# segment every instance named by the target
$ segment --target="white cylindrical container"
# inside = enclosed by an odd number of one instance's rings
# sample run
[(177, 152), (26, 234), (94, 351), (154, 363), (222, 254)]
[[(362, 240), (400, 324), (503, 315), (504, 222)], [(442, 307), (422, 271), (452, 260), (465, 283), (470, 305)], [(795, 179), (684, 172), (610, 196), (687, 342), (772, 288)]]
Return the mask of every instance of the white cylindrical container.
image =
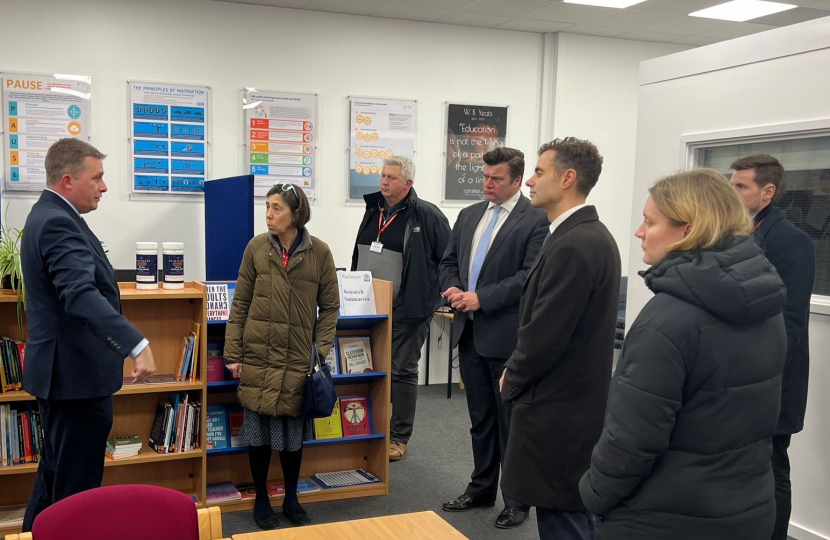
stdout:
[(140, 290), (147, 290), (158, 289), (158, 242), (136, 242), (136, 288)]
[(184, 244), (180, 242), (162, 242), (163, 262), (163, 289), (184, 289)]

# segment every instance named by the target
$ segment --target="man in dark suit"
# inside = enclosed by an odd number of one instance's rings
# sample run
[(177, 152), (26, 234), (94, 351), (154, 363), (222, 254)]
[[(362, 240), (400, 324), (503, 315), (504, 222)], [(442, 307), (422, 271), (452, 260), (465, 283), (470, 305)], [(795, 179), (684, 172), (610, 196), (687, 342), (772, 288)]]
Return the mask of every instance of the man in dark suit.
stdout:
[(770, 204), (780, 199), (784, 192), (784, 169), (774, 156), (762, 154), (737, 159), (731, 166), (734, 171), (730, 181), (752, 216), (755, 226), (755, 234), (768, 260), (773, 264), (786, 287), (787, 298), (784, 310), (784, 319), (787, 336), (787, 355), (782, 383), (781, 407), (777, 426), (773, 438), (772, 467), (775, 480), (776, 520), (772, 540), (786, 540), (791, 508), (791, 488), (788, 449), (792, 435), (803, 429), (807, 398), (809, 363), (808, 327), (811, 297), (815, 274), (815, 256), (813, 244), (807, 234), (787, 220), (779, 209)]
[(119, 289), (110, 264), (99, 241), (80, 216), (97, 208), (102, 194), (107, 191), (102, 162), (105, 156), (86, 142), (68, 137), (53, 144), (46, 155), (47, 186), (31, 210), (25, 225), (21, 253), (27, 300), (28, 335), (23, 389), (37, 398), (44, 430), (44, 442), (34, 487), (24, 518), (23, 531), (30, 531), (35, 517), (49, 505), (76, 493), (100, 486), (103, 476), (106, 441), (113, 423), (112, 396), (122, 385), (124, 359), (128, 355), (134, 359), (135, 367), (131, 375), (140, 383), (155, 371), (154, 359), (147, 341), (121, 314)]
[[(497, 495), (500, 466), (507, 443), (508, 414), (499, 394), (498, 383), (506, 361), (515, 348), (521, 290), (528, 272), (540, 249), (549, 224), (544, 210), (532, 208), (520, 191), (525, 165), (523, 152), (510, 148), (498, 148), (484, 154), (483, 190), (486, 200), (466, 208), (459, 214), (439, 270), (442, 293), (456, 311), (452, 324), (453, 348), (459, 346), (460, 372), (465, 384), (470, 417), (474, 467), (470, 482), (461, 497), (443, 504), (444, 511), (464, 511), (472, 508), (493, 506)], [(505, 506), (494, 524), (501, 529), (519, 526), (527, 516), (528, 508), (504, 496)]]
[(506, 366), (502, 380), (501, 395), (504, 401), (513, 403), (502, 482), (503, 495), (523, 504), (537, 507), (538, 526), (541, 540), (586, 540), (595, 538), (593, 516), (586, 511), (578, 492), (578, 481), (590, 465), (592, 449), (601, 435), (610, 380), (621, 271), (620, 256), (614, 239), (599, 219), (595, 208), (584, 203), (601, 174), (602, 159), (596, 147), (588, 141), (567, 137), (541, 146), (535, 172), (526, 183), (530, 188), (532, 206), (545, 210), (551, 223), (550, 231), (522, 289), (518, 343)]

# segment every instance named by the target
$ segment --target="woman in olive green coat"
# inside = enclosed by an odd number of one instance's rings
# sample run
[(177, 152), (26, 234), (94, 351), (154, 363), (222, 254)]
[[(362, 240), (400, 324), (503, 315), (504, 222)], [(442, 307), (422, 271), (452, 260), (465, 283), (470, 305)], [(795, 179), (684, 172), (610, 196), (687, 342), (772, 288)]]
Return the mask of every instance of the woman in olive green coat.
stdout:
[(304, 441), (312, 438), (312, 419), (303, 418), (301, 412), (304, 383), (312, 352), (312, 343), (316, 342), (319, 354), (324, 358), (333, 344), (339, 308), (339, 295), (333, 258), (327, 245), (309, 234), (304, 225), (310, 220), (309, 202), (302, 190), (289, 183), (275, 184), (267, 193), (266, 208), (267, 232), (252, 239), (244, 252), (227, 327), (224, 353), (226, 366), (235, 378), (240, 378), (238, 398), (244, 412), (242, 434), (249, 447), (250, 468), (256, 491), (254, 518), (259, 528), (272, 529), (279, 525), (267, 492), (267, 479), (272, 450), (278, 450), (285, 483), (283, 515), (295, 525), (307, 525), (311, 521), (297, 500), (297, 488)]

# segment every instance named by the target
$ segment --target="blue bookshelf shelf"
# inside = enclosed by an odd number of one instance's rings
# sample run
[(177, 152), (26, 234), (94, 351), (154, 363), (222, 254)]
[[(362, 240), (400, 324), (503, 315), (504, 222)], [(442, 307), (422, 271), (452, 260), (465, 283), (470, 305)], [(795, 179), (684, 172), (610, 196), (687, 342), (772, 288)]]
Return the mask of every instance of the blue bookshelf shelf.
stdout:
[[(338, 438), (334, 439), (312, 440), (303, 442), (303, 446), (323, 446), (347, 444), (351, 444), (376, 440), (381, 440), (385, 438), (385, 434), (369, 434), (371, 435)], [(247, 452), (248, 446), (231, 447), (220, 449), (215, 449), (207, 450), (207, 455), (227, 454)]]
[(373, 328), (378, 324), (388, 319), (388, 315), (384, 314), (380, 315), (348, 316), (339, 316), (337, 324), (337, 330), (368, 330)]

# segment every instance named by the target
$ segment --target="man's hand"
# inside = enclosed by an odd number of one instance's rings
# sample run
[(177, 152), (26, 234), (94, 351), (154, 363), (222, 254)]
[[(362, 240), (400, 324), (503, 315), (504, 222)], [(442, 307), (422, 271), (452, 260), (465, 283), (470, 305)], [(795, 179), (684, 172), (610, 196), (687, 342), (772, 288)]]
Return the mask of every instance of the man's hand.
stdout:
[(503, 386), (506, 373), (506, 368), (505, 368), (499, 381), (499, 391), (501, 394)]
[(453, 295), (449, 298), (452, 308), (460, 312), (473, 312), (480, 309), (480, 305), (477, 293), (473, 292), (460, 292)]
[(442, 293), (443, 297), (448, 299), (452, 296), (463, 292), (460, 288), (456, 287), (451, 287)]
[(140, 384), (147, 380), (156, 370), (154, 359), (150, 346), (148, 345), (135, 357), (134, 362), (135, 366), (132, 372), (135, 384)]
[(232, 363), (234, 364), (229, 364), (225, 366), (231, 374), (235, 379), (239, 379), (242, 375), (243, 363)]

